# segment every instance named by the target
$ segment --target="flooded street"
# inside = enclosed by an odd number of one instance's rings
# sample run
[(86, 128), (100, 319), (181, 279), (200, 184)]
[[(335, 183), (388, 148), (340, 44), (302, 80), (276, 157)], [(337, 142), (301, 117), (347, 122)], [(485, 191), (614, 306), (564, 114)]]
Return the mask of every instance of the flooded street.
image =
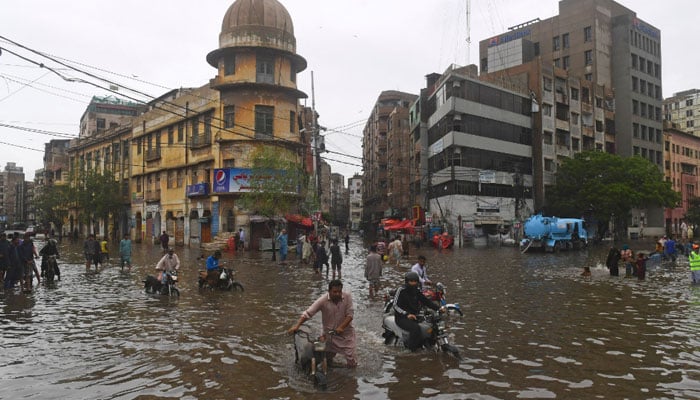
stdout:
[[(145, 294), (141, 282), (152, 270), (160, 255), (157, 246), (135, 244), (133, 272), (121, 272), (115, 256), (100, 273), (85, 273), (80, 244), (61, 243), (62, 280), (53, 287), (40, 286), (30, 295), (9, 291), (1, 294), (2, 354), (0, 361), (0, 398), (47, 399), (51, 398), (100, 399), (162, 398), (209, 399), (233, 398), (316, 399), (328, 398), (395, 399), (479, 399), (700, 398), (700, 288), (691, 287), (687, 264), (649, 269), (646, 281), (609, 276), (602, 264), (608, 248), (601, 246), (584, 251), (555, 254), (522, 254), (512, 247), (468, 248), (438, 252), (431, 248), (411, 249), (411, 264), (418, 253), (426, 255), (430, 280), (446, 284), (448, 301), (460, 303), (465, 316), (449, 318), (448, 328), (463, 357), (461, 362), (444, 353), (410, 352), (383, 343), (381, 324), (383, 301), (369, 298), (363, 275), (365, 252), (358, 238), (353, 239), (342, 266), (345, 288), (354, 294), (359, 366), (356, 370), (331, 369), (328, 390), (320, 393), (294, 366), (293, 340), (285, 332), (317, 297), (327, 291), (328, 278), (315, 278), (311, 267), (292, 260), (286, 267), (270, 261), (270, 253), (224, 254), (246, 292), (210, 292), (197, 289), (197, 269), (203, 266), (199, 250), (176, 248), (182, 262), (179, 299)], [(385, 266), (384, 287), (398, 287), (406, 270)], [(590, 279), (579, 276), (584, 264), (592, 267)], [(305, 324), (319, 331), (319, 315)]]

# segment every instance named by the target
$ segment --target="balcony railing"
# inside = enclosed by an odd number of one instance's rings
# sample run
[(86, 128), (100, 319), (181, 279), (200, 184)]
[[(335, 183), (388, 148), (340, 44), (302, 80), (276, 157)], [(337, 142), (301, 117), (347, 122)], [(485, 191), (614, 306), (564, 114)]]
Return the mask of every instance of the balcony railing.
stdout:
[(156, 148), (156, 149), (147, 150), (146, 153), (146, 160), (149, 161), (153, 161), (157, 160), (161, 158), (161, 153), (160, 148)]
[(157, 190), (150, 190), (146, 192), (146, 196), (145, 200), (148, 201), (156, 201), (160, 200), (161, 192), (161, 190), (159, 189)]
[(211, 134), (209, 133), (204, 133), (202, 134), (194, 135), (193, 134), (191, 139), (190, 148), (194, 149), (209, 146), (211, 145)]

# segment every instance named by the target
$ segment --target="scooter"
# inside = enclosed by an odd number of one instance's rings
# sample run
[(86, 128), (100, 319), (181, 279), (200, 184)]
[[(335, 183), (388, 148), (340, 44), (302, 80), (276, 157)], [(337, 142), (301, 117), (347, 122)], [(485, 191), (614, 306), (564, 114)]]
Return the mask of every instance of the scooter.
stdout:
[[(295, 363), (310, 377), (314, 380), (314, 384), (322, 389), (327, 389), (328, 360), (326, 350), (326, 337), (313, 338), (309, 332), (300, 329), (295, 332), (294, 339)], [(330, 331), (326, 335), (334, 335), (335, 331)]]
[[(425, 307), (421, 314), (417, 315), (422, 337), (422, 346), (436, 351), (441, 350), (444, 352), (452, 354), (456, 359), (461, 359), (458, 348), (450, 343), (445, 322), (442, 313)], [(406, 345), (410, 334), (401, 328), (396, 324), (393, 306), (395, 290), (385, 304), (383, 321), (382, 326), (384, 330), (382, 336), (385, 340), (385, 344)]]
[(229, 291), (239, 289), (244, 292), (244, 286), (233, 278), (234, 272), (232, 268), (220, 267), (219, 270), (219, 278), (213, 285), (208, 278), (208, 271), (204, 270), (199, 271), (198, 285), (200, 289), (207, 288), (211, 290), (218, 289), (218, 290)]
[(148, 275), (144, 281), (144, 287), (146, 292), (149, 293), (173, 296), (179, 297), (180, 295), (179, 291), (176, 286), (175, 286), (178, 280), (177, 271), (162, 271), (166, 276), (166, 282), (164, 283), (160, 280), (153, 276)]
[(45, 269), (43, 272), (44, 274), (44, 282), (47, 284), (53, 284), (56, 274), (58, 267), (57, 262), (56, 255), (51, 255), (47, 257)]

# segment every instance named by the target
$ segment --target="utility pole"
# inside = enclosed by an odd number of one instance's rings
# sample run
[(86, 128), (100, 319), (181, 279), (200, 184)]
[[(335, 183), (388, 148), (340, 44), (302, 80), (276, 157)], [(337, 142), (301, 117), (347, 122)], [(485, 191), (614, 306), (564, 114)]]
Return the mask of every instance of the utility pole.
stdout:
[[(312, 122), (311, 135), (312, 153), (313, 163), (314, 185), (315, 193), (319, 206), (319, 210), (320, 212), (321, 193), (319, 181), (319, 175), (317, 162), (318, 150), (318, 129), (317, 116), (315, 108), (314, 72), (311, 70), (311, 82), (312, 104)], [(317, 235), (318, 233), (318, 218), (316, 213), (313, 218), (314, 224), (314, 229)]]

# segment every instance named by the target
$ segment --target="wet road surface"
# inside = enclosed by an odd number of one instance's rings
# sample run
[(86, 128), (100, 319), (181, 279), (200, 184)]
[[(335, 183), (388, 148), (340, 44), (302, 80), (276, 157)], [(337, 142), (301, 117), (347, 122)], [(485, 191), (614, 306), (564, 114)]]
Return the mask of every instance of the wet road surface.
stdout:
[[(700, 398), (700, 288), (690, 287), (687, 263), (651, 268), (645, 281), (610, 276), (602, 264), (608, 247), (601, 246), (578, 252), (551, 254), (523, 254), (511, 247), (464, 248), (439, 252), (429, 247), (413, 248), (401, 268), (385, 265), (384, 288), (396, 287), (419, 253), (427, 256), (430, 279), (446, 284), (448, 302), (460, 302), (465, 316), (449, 318), (451, 341), (459, 347), (463, 360), (428, 352), (409, 353), (399, 347), (385, 346), (381, 337), (382, 299), (370, 299), (363, 275), (365, 252), (359, 239), (354, 237), (343, 263), (343, 283), (354, 294), (359, 366), (356, 370), (333, 368), (327, 392), (320, 392), (294, 366), (293, 338), (284, 334), (306, 307), (327, 290), (327, 277), (315, 277), (311, 268), (292, 259), (285, 267), (270, 261), (270, 253), (224, 253), (246, 292), (213, 292), (197, 290), (197, 270), (205, 265), (199, 250), (176, 248), (182, 262), (179, 299), (143, 293), (142, 282), (160, 257), (157, 246), (134, 244), (133, 272), (121, 272), (114, 257), (100, 272), (86, 273), (80, 252), (83, 243), (61, 243), (62, 280), (50, 288), (40, 284), (31, 295), (9, 290), (0, 294), (0, 319), (3, 339), (0, 360), (0, 398), (49, 399), (220, 398), (273, 399), (385, 399), (479, 399)], [(319, 332), (320, 315), (305, 324)], [(594, 272), (590, 279), (579, 276), (585, 264)]]

